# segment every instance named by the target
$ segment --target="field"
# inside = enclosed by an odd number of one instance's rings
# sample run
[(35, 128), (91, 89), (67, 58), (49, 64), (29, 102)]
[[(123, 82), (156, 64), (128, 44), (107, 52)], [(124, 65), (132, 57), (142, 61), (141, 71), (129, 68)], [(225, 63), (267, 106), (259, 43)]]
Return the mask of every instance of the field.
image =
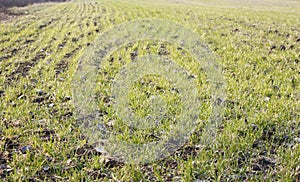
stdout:
[[(292, 0), (235, 1), (203, 0), (75, 0), (67, 2), (35, 4), (23, 7), (13, 7), (8, 10), (18, 16), (0, 21), (0, 180), (9, 181), (208, 181), (300, 181), (300, 11), (300, 1)], [(188, 85), (197, 90), (196, 96), (199, 102), (196, 106), (201, 111), (197, 118), (198, 123), (185, 143), (168, 156), (148, 163), (130, 163), (105, 155), (92, 141), (94, 133), (85, 130), (78, 115), (78, 108), (92, 107), (90, 102), (78, 102), (78, 93), (84, 93), (87, 88), (74, 86), (80, 73), (80, 59), (94, 55), (86, 50), (98, 49), (96, 45), (107, 40), (97, 38), (120, 24), (131, 20), (150, 19), (162, 19), (177, 23), (198, 35), (215, 56), (226, 84), (226, 99), (221, 101), (224, 106), (215, 140), (207, 144), (203, 143), (202, 136), (213, 110), (214, 103), (211, 96), (214, 90), (202, 65), (192, 56), (190, 51), (169, 42), (157, 40), (138, 40), (118, 47), (108, 55), (95, 72), (96, 85), (91, 94), (96, 103), (102, 123), (120, 140), (135, 144), (144, 144), (161, 140), (164, 134), (172, 131), (178, 113), (189, 114), (188, 111), (181, 112), (185, 105), (180, 98), (180, 92), (172, 87), (172, 82), (162, 76), (151, 74), (141, 77), (127, 90), (129, 99), (125, 102), (141, 117), (149, 116), (159, 108), (164, 108), (166, 113), (160, 123), (139, 130), (130, 126), (119, 117), (113, 107), (123, 109), (122, 101), (115, 106), (114, 93), (121, 97), (123, 93), (112, 89), (116, 78), (122, 79), (122, 75), (118, 74), (124, 65), (131, 64), (147, 54), (152, 54), (174, 62), (184, 68), (195, 85)], [(151, 108), (151, 103), (159, 104), (160, 100), (154, 99), (156, 95), (167, 104)], [(134, 66), (130, 71), (134, 72)]]

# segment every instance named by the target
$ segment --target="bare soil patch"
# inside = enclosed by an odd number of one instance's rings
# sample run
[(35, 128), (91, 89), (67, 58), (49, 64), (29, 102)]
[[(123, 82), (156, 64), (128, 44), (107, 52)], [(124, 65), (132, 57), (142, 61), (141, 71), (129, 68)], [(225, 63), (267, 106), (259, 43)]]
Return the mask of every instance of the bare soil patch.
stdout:
[(1, 6), (4, 7), (14, 7), (12, 6), (22, 7), (36, 3), (54, 2), (64, 2), (68, 0), (0, 0), (0, 8)]
[(14, 7), (22, 7), (34, 4), (35, 3), (55, 2), (65, 2), (69, 0), (0, 0), (0, 21), (6, 21), (8, 20), (24, 14), (25, 13), (18, 12), (14, 12), (9, 9), (9, 8)]
[(3, 6), (2, 7), (0, 3), (0, 21), (5, 21), (18, 16), (23, 15), (23, 13), (19, 13), (21, 12), (17, 13), (12, 11)]

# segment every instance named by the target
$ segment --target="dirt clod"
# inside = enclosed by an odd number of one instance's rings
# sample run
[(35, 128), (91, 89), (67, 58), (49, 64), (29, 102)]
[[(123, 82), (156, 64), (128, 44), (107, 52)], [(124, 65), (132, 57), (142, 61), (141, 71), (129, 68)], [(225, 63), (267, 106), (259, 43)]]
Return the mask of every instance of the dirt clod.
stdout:
[(0, 97), (4, 96), (5, 95), (5, 91), (4, 90), (0, 90)]
[(283, 51), (284, 50), (286, 50), (286, 47), (284, 45), (280, 45), (279, 49)]
[(276, 49), (276, 45), (272, 45), (270, 49), (271, 50)]
[(26, 154), (26, 152), (31, 150), (32, 147), (29, 145), (28, 146), (24, 146), (20, 148), (20, 151), (24, 154)]

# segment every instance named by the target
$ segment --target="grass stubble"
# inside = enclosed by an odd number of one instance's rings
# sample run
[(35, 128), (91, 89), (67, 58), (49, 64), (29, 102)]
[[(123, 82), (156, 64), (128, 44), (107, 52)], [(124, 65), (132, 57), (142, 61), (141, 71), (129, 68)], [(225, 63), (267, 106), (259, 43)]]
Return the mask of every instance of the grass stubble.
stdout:
[[(300, 93), (299, 77), (300, 71), (300, 34), (299, 3), (295, 1), (285, 1), (284, 7), (275, 3), (271, 8), (263, 5), (236, 5), (231, 2), (225, 5), (210, 1), (198, 3), (194, 1), (159, 2), (139, 1), (102, 1), (74, 1), (63, 3), (49, 3), (14, 9), (27, 12), (24, 16), (0, 24), (0, 141), (1, 179), (5, 181), (77, 181), (81, 180), (124, 181), (193, 181), (197, 180), (220, 181), (299, 181), (300, 163), (299, 133)], [(216, 144), (208, 148), (199, 145), (205, 123), (200, 124), (187, 143), (172, 155), (162, 160), (153, 163), (141, 165), (124, 164), (103, 156), (88, 144), (88, 138), (78, 129), (72, 94), (72, 81), (80, 57), (97, 36), (120, 23), (141, 18), (154, 18), (165, 19), (179, 23), (199, 34), (218, 58), (227, 84), (227, 96), (225, 112), (218, 133)], [(195, 78), (203, 106), (200, 117), (204, 122), (209, 116), (210, 111), (209, 94), (209, 84), (199, 64), (184, 49), (164, 42), (140, 41), (123, 47), (110, 55), (99, 71), (95, 97), (103, 114), (103, 119), (112, 131), (116, 131), (120, 138), (135, 143), (145, 143), (159, 139), (163, 132), (169, 130), (169, 121), (152, 130), (143, 131), (133, 130), (116, 117), (111, 107), (110, 90), (112, 81), (122, 66), (150, 52), (162, 56), (166, 59), (173, 60), (189, 71)], [(168, 114), (178, 113), (177, 96), (169, 92), (171, 87), (169, 81), (159, 76), (149, 75), (135, 84), (130, 92), (130, 104), (142, 117), (149, 112), (149, 95), (160, 94), (169, 105)]]

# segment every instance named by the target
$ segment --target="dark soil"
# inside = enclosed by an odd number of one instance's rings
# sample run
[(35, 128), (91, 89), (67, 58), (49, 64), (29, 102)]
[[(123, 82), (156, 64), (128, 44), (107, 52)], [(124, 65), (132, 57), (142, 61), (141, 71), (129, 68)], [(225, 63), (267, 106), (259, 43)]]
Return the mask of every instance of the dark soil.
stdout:
[(23, 15), (21, 14), (23, 13), (18, 13), (10, 11), (9, 8), (14, 7), (22, 7), (36, 3), (54, 2), (64, 2), (69, 0), (0, 0), (0, 21), (3, 21), (8, 20), (17, 16)]
[(20, 13), (17, 13), (13, 12), (2, 6), (1, 5), (0, 3), (0, 21), (8, 20), (9, 19), (23, 14)]
[(22, 7), (35, 3), (39, 3), (52, 2), (64, 2), (68, 0), (0, 0), (0, 7), (11, 7), (15, 6)]
[(80, 46), (78, 47), (65, 55), (62, 60), (58, 63), (55, 69), (56, 73), (56, 77), (57, 76), (66, 70), (67, 70), (68, 66), (69, 66), (69, 62), (67, 60), (72, 57), (73, 57), (73, 55), (77, 53), (82, 47), (83, 46)]

